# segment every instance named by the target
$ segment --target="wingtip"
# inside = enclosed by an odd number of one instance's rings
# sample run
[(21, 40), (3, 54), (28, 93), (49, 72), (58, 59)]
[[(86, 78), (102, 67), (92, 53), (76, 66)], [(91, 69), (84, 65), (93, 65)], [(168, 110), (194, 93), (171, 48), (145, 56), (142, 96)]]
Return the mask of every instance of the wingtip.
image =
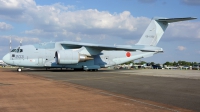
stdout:
[(190, 17), (193, 19), (197, 19), (197, 17)]

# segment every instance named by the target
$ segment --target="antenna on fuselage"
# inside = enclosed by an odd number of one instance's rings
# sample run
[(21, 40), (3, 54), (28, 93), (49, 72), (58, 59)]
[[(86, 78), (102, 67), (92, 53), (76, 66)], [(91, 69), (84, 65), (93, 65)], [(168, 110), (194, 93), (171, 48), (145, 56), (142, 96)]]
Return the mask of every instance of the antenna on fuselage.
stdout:
[(12, 51), (11, 46), (11, 41), (12, 43), (11, 38), (10, 36), (10, 38), (9, 42), (10, 40), (9, 45), (9, 50), (10, 54), (9, 52), (10, 56), (10, 60), (11, 58), (11, 49)]
[(20, 46), (22, 46), (22, 38), (20, 41)]

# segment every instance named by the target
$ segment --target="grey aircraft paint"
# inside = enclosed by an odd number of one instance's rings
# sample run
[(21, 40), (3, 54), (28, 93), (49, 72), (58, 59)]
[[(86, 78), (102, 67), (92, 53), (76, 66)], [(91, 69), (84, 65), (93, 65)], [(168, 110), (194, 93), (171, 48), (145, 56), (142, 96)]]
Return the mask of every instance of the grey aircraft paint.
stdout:
[(45, 68), (70, 68), (88, 70), (98, 70), (99, 68), (112, 66), (124, 63), (130, 61), (142, 58), (150, 57), (157, 53), (164, 52), (162, 48), (156, 46), (163, 34), (167, 27), (169, 23), (188, 20), (196, 19), (197, 18), (187, 17), (185, 18), (153, 18), (146, 30), (137, 44), (133, 46), (127, 45), (110, 46), (87, 43), (69, 42), (70, 41), (54, 42), (44, 43), (33, 45), (28, 45), (20, 46), (14, 49), (3, 57), (3, 61), (9, 65), (18, 66), (18, 71), (22, 71), (20, 67)]

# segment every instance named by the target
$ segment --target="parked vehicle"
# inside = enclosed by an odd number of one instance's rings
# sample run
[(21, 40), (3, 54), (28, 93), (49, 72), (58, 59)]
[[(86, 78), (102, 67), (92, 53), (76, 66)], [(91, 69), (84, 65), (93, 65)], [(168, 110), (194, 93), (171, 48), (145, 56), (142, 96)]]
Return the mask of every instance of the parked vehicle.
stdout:
[(152, 65), (152, 68), (155, 69), (164, 69), (159, 65)]
[(187, 66), (183, 66), (182, 69), (189, 69), (191, 67)]
[(195, 65), (191, 68), (194, 70), (199, 70), (200, 69), (200, 65)]

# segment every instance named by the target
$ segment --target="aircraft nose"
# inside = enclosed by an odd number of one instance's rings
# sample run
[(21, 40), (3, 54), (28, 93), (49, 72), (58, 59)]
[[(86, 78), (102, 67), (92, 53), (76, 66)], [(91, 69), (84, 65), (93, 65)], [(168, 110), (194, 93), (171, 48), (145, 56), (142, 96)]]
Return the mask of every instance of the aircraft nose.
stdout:
[(10, 56), (11, 55), (7, 54), (3, 57), (3, 61), (8, 64), (9, 64), (10, 60)]

